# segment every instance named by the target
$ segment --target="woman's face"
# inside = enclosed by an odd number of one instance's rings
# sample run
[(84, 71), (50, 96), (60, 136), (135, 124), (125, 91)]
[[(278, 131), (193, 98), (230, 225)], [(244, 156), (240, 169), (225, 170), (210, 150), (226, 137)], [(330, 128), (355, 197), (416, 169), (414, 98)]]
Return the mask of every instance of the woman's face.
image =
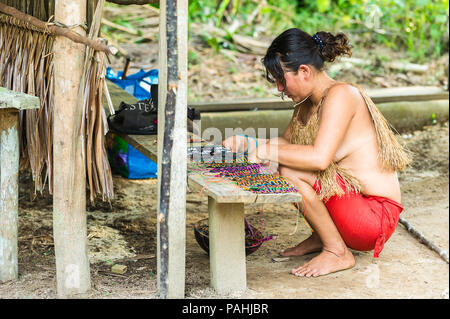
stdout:
[(282, 92), (296, 103), (297, 103), (305, 99), (311, 93), (310, 76), (311, 69), (307, 66), (301, 65), (297, 72), (293, 71), (286, 70), (284, 73), (285, 83), (285, 88), (278, 80), (276, 83), (278, 91)]

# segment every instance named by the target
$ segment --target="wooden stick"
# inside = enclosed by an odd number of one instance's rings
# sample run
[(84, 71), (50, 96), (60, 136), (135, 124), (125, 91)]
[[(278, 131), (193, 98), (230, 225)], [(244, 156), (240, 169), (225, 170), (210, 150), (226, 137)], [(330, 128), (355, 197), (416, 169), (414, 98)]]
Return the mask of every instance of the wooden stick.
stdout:
[(106, 271), (105, 271), (100, 270), (96, 272), (99, 274), (101, 274), (111, 276), (123, 278), (128, 278), (128, 276), (123, 275), (110, 272)]
[(130, 5), (134, 4), (139, 5), (151, 4), (155, 4), (159, 3), (159, 0), (107, 0), (107, 2), (109, 2), (121, 5)]
[(135, 35), (139, 35), (139, 32), (136, 30), (131, 29), (120, 25), (112, 22), (104, 18), (102, 18), (102, 24), (130, 34)]
[(448, 263), (449, 263), (449, 256), (448, 252), (440, 248), (432, 242), (426, 238), (416, 229), (406, 220), (400, 216), (399, 221), (402, 225), (404, 225), (408, 232), (409, 232), (415, 237), (422, 243), (429, 248), (434, 251), (438, 253), (440, 257)]
[(119, 52), (122, 56), (127, 57), (129, 54), (126, 50), (119, 46), (119, 45), (116, 41), (109, 37), (105, 35), (103, 35), (104, 39), (108, 41), (114, 48), (118, 52), (113, 52), (113, 55), (115, 55)]
[(134, 261), (145, 259), (151, 259), (156, 257), (156, 255), (152, 254), (141, 254), (143, 255), (138, 255), (134, 257), (122, 258), (124, 259), (117, 260), (121, 262)]
[(0, 11), (13, 17), (19, 20), (23, 21), (32, 25), (44, 31), (54, 35), (64, 36), (77, 43), (81, 43), (99, 51), (103, 51), (107, 53), (111, 53), (110, 48), (106, 45), (99, 41), (93, 40), (79, 34), (69, 29), (57, 26), (53, 24), (42, 21), (32, 16), (26, 14), (12, 7), (6, 5), (0, 2)]

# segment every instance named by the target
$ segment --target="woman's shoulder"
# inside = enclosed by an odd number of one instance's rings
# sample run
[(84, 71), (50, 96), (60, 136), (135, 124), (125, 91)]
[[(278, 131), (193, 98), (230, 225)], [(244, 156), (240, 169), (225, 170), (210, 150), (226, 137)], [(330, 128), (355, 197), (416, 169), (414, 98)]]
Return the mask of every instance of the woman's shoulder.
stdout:
[(361, 96), (360, 92), (361, 88), (355, 84), (351, 83), (341, 82), (335, 82), (329, 89), (327, 93), (327, 97), (333, 96), (348, 97), (348, 98), (360, 100)]
[(351, 109), (355, 110), (358, 104), (365, 101), (364, 100), (360, 92), (360, 88), (350, 83), (340, 82), (336, 82), (329, 88), (324, 97), (323, 104), (325, 108), (337, 108), (342, 110), (344, 108)]

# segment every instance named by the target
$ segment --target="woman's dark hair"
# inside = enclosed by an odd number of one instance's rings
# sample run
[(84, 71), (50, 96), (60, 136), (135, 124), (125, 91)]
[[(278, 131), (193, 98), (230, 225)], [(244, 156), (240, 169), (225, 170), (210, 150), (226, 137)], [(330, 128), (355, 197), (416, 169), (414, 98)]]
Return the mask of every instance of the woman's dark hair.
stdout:
[(292, 28), (285, 31), (276, 37), (268, 49), (265, 56), (262, 60), (266, 70), (266, 77), (269, 82), (273, 83), (278, 80), (285, 88), (285, 83), (284, 74), (285, 70), (296, 72), (301, 64), (306, 64), (314, 66), (319, 71), (323, 69), (324, 62), (333, 62), (337, 57), (345, 54), (351, 56), (351, 47), (347, 36), (343, 33), (338, 33), (335, 36), (328, 32), (321, 31), (316, 33), (314, 37), (303, 31), (297, 28)]

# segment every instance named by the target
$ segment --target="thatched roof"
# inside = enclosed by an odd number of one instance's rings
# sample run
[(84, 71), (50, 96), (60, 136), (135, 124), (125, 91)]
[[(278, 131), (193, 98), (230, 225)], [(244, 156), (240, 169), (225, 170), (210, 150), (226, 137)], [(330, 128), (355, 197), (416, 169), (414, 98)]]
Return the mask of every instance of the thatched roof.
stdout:
[[(15, 8), (22, 12), (35, 17), (43, 21), (48, 21), (54, 15), (55, 11), (55, 0), (0, 0), (0, 2)], [(97, 7), (98, 0), (86, 0), (87, 6), (87, 23), (88, 27), (90, 27), (95, 10), (96, 5)]]
[[(52, 129), (53, 125), (54, 95), (53, 48), (54, 36), (27, 23), (0, 13), (0, 86), (16, 91), (38, 96), (41, 102), (41, 109), (21, 111), (19, 115), (19, 133), (21, 156), (21, 168), (29, 167), (35, 182), (35, 191), (40, 192), (47, 186), (51, 194), (53, 186), (52, 173), (53, 163), (52, 146), (53, 142)], [(86, 58), (82, 83), (84, 88), (83, 97), (79, 99), (80, 119), (81, 127), (77, 127), (76, 133), (83, 137), (85, 147), (83, 151), (86, 164), (86, 172), (91, 202), (98, 194), (105, 200), (110, 200), (113, 196), (112, 179), (103, 139), (106, 130), (102, 100), (103, 96), (105, 60), (105, 54), (89, 48), (86, 51)], [(50, 21), (54, 13), (54, 0), (49, 1), (39, 0), (0, 0), (0, 3), (6, 4), (43, 21)], [(89, 38), (96, 38), (99, 33), (101, 14), (104, 1), (100, 3), (98, 15), (94, 18), (94, 7), (99, 1), (87, 1)]]
[(55, 4), (55, 0), (0, 0), (0, 2), (17, 9), (22, 12), (35, 17), (39, 19), (44, 21), (48, 21), (50, 17), (54, 15)]

